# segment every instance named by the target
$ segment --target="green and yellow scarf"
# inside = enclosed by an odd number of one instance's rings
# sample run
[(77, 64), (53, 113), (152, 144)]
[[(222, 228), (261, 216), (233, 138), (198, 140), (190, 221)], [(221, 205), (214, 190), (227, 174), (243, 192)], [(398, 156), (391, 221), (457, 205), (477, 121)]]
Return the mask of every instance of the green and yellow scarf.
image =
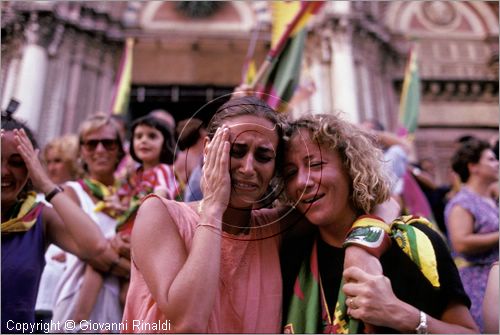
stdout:
[(107, 207), (105, 199), (112, 195), (116, 192), (116, 186), (107, 186), (100, 182), (94, 179), (88, 178), (78, 180), (78, 182), (86, 192), (92, 195), (99, 200), (96, 204), (94, 211), (97, 212), (103, 212), (115, 219), (119, 215), (115, 211), (111, 210)]
[(10, 219), (6, 221), (1, 223), (1, 233), (4, 234), (17, 233), (24, 232), (28, 231), (31, 227), (33, 227), (44, 206), (43, 203), (36, 201), (36, 192), (29, 192), (27, 197), (22, 201), (20, 201), (16, 204)]
[[(334, 312), (333, 319), (330, 315), (323, 292), (317, 257), (317, 244), (315, 240), (310, 257), (305, 258), (302, 264), (294, 286), (294, 292), (289, 307), (288, 313), (285, 317), (286, 321), (284, 331), (286, 333), (335, 333), (340, 334), (361, 333), (362, 323), (355, 319), (351, 318), (347, 315), (346, 296), (340, 288)], [(389, 236), (416, 265), (434, 287), (440, 287), (436, 256), (431, 241), (421, 230), (414, 226), (415, 222), (424, 224), (432, 228), (432, 224), (426, 219), (409, 215), (399, 217), (391, 223)], [(372, 218), (363, 218), (355, 222), (357, 226), (368, 226), (373, 225)], [(340, 286), (343, 287), (343, 279)], [(320, 330), (318, 325), (322, 325)]]

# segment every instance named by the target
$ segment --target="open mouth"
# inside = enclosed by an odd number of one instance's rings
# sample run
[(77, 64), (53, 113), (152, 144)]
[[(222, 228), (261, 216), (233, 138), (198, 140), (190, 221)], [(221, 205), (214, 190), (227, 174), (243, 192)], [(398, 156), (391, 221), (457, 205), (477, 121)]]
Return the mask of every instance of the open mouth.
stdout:
[(314, 196), (306, 199), (302, 199), (301, 202), (302, 203), (309, 205), (312, 204), (317, 201), (321, 199), (326, 195), (322, 194), (317, 194)]
[(238, 181), (233, 181), (232, 186), (233, 184), (233, 187), (244, 190), (253, 190), (257, 188), (258, 186), (257, 184), (248, 182)]
[(14, 183), (9, 181), (2, 180), (1, 185), (2, 190), (4, 188), (8, 188), (14, 186)]

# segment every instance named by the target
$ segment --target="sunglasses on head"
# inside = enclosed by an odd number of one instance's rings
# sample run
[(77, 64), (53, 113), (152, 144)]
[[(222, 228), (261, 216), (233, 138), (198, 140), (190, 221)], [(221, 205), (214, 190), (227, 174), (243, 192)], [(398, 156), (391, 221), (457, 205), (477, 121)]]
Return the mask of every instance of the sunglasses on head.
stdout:
[(94, 151), (97, 147), (100, 142), (104, 148), (108, 151), (115, 150), (118, 146), (118, 140), (116, 139), (90, 139), (92, 140), (83, 141), (83, 139), (80, 143), (86, 150), (90, 151)]

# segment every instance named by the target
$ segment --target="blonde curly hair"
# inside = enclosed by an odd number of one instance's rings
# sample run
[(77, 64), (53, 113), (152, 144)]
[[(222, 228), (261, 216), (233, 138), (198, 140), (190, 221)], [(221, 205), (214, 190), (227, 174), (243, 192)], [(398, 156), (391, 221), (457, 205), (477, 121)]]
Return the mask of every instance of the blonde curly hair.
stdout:
[(351, 179), (351, 200), (355, 210), (360, 214), (369, 214), (375, 206), (387, 200), (390, 196), (390, 186), (388, 177), (383, 168), (383, 152), (376, 146), (375, 138), (367, 132), (359, 127), (344, 120), (338, 114), (320, 114), (316, 115), (305, 115), (290, 123), (289, 139), (300, 129), (306, 129), (311, 132), (313, 140), (323, 147), (327, 147), (338, 152), (346, 170)]
[(43, 153), (43, 159), (46, 165), (47, 157), (52, 150), (64, 163), (71, 177), (71, 181), (77, 179), (83, 176), (83, 171), (81, 167), (78, 163), (78, 159), (79, 141), (77, 136), (73, 134), (69, 134), (53, 139), (44, 146)]

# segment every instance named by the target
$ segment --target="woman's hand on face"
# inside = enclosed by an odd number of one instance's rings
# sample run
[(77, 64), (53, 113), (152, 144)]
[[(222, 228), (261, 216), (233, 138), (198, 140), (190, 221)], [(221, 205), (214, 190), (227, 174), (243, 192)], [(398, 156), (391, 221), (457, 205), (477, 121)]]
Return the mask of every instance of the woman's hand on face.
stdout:
[(25, 163), (28, 170), (28, 173), (35, 189), (46, 194), (54, 189), (55, 185), (50, 179), (44, 169), (38, 157), (39, 149), (34, 149), (32, 144), (25, 132), (24, 129), (14, 129), (14, 134), (16, 141), (18, 145), (17, 147), (18, 151)]
[(345, 283), (342, 289), (346, 296), (347, 313), (351, 316), (364, 322), (369, 324), (397, 329), (397, 315), (400, 300), (395, 296), (389, 279), (383, 275), (372, 275), (356, 267), (350, 267), (345, 269), (343, 274)]
[(224, 210), (228, 207), (231, 190), (231, 183), (229, 171), (229, 151), (230, 147), (229, 140), (229, 128), (222, 126), (216, 132), (212, 140), (207, 143), (206, 155), (204, 158), (203, 172), (201, 185), (204, 196), (203, 202), (204, 206), (217, 206), (216, 209)]

